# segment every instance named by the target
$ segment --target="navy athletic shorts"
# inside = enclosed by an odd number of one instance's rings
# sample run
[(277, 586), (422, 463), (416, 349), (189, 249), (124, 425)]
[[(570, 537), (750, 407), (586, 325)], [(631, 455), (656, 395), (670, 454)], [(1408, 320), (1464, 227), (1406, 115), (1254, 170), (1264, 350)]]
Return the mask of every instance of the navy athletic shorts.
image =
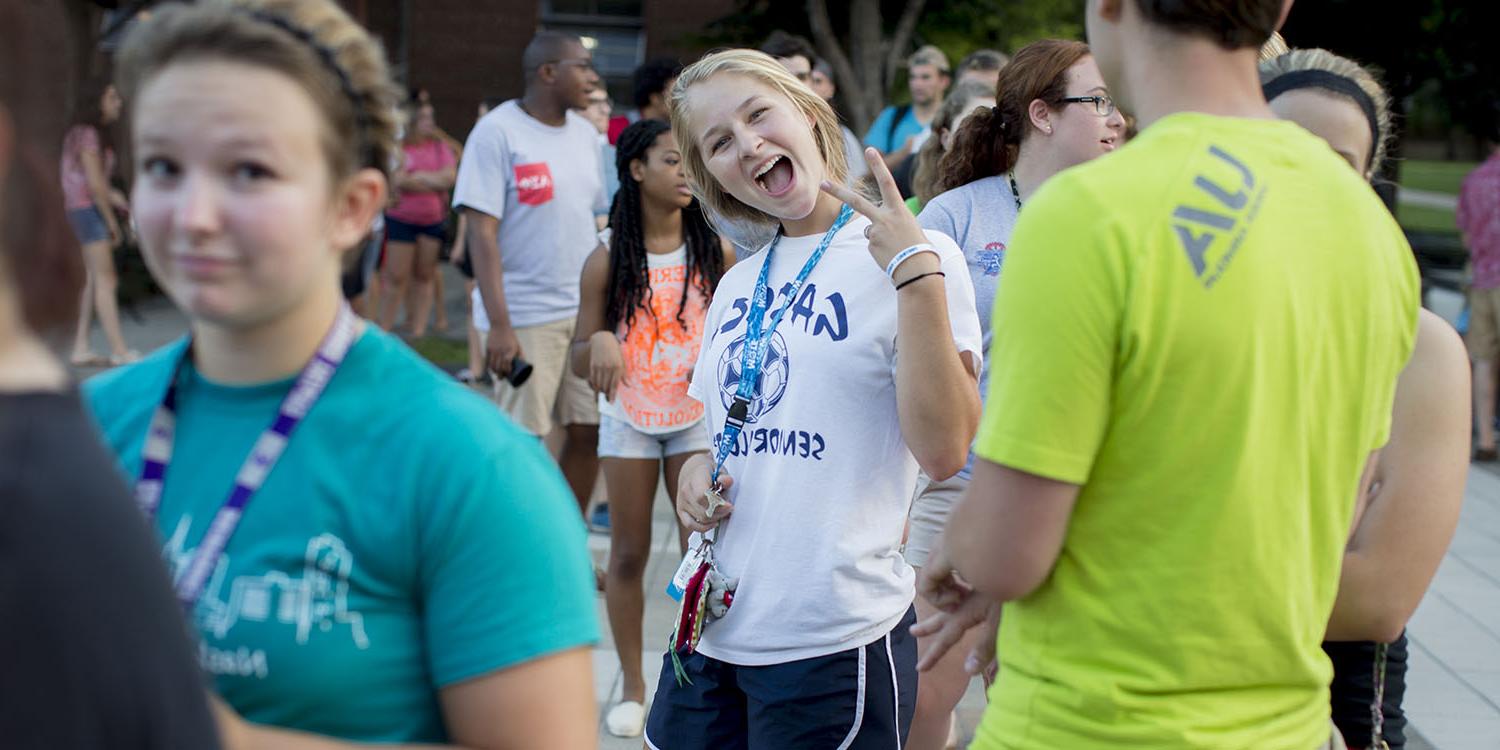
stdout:
[(389, 241), (407, 243), (415, 242), (418, 235), (426, 235), (442, 241), (445, 236), (445, 225), (441, 222), (428, 225), (413, 224), (392, 218), (388, 214), (385, 219), (386, 225), (386, 237)]
[(917, 645), (909, 630), (916, 618), (911, 608), (891, 632), (870, 644), (826, 656), (767, 666), (736, 666), (695, 653), (682, 660), (691, 683), (679, 686), (667, 653), (645, 732), (645, 744), (653, 750), (883, 750), (899, 750), (904, 743), (915, 710)]

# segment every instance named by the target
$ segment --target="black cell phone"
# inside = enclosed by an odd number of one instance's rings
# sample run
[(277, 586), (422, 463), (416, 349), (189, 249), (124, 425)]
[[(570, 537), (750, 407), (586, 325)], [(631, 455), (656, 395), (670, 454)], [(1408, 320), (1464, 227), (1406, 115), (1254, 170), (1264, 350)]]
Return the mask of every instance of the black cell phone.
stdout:
[(519, 388), (528, 380), (532, 373), (533, 369), (532, 364), (526, 361), (518, 355), (512, 361), (510, 371), (506, 378), (507, 382), (513, 387)]

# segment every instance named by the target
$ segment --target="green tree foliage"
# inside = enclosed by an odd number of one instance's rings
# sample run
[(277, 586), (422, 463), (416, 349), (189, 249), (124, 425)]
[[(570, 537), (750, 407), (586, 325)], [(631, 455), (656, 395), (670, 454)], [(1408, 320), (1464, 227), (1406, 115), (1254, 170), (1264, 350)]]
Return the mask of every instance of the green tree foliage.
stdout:
[[(982, 48), (993, 48), (1009, 54), (1028, 43), (1046, 37), (1082, 39), (1084, 0), (928, 0), (913, 35), (902, 55), (923, 44), (934, 44), (943, 49), (954, 66), (969, 52)], [(735, 12), (712, 25), (698, 41), (704, 46), (757, 46), (775, 29), (813, 38), (805, 0), (741, 0)], [(850, 42), (848, 24), (850, 0), (827, 0), (828, 10), (836, 34), (847, 51)], [(881, 0), (878, 4), (882, 27), (889, 37), (906, 5), (906, 0)], [(904, 74), (897, 74), (884, 94), (887, 102), (907, 101)], [(864, 93), (848, 91), (849, 81), (839, 80), (840, 97), (846, 101)]]
[(918, 27), (917, 33), (925, 43), (936, 44), (948, 54), (954, 65), (966, 55), (980, 48), (996, 49), (1009, 55), (1029, 43), (1044, 38), (1084, 39), (1083, 21), (1085, 0), (933, 0)]
[(1439, 120), (1457, 125), (1477, 136), (1500, 139), (1500, 58), (1495, 55), (1495, 31), (1500, 28), (1500, 3), (1488, 0), (1321, 0), (1295, 3), (1283, 33), (1293, 47), (1322, 47), (1379, 69), (1401, 112), (1405, 112), (1415, 94), (1433, 92), (1435, 96), (1419, 96), (1419, 100), (1437, 107)]

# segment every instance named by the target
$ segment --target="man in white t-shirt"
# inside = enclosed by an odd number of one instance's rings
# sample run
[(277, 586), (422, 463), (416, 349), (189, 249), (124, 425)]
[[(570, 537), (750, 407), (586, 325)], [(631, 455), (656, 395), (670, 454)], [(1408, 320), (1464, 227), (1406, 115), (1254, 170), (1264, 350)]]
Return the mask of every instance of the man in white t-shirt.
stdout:
[(557, 422), (567, 430), (559, 462), (582, 507), (587, 503), (597, 471), (597, 406), (587, 382), (573, 375), (565, 365), (579, 302), (579, 278), (584, 260), (597, 245), (595, 216), (605, 205), (597, 130), (575, 110), (589, 106), (588, 96), (600, 83), (589, 52), (574, 35), (541, 31), (522, 53), (527, 85), (522, 99), (507, 101), (479, 121), (469, 136), (455, 185), (453, 204), (467, 216), (467, 234), (476, 280), (475, 324), (486, 333), (486, 365), (504, 380), (519, 357), (535, 368), (520, 388), (500, 381), (495, 389), (498, 402), (517, 423), (540, 438), (548, 434)]

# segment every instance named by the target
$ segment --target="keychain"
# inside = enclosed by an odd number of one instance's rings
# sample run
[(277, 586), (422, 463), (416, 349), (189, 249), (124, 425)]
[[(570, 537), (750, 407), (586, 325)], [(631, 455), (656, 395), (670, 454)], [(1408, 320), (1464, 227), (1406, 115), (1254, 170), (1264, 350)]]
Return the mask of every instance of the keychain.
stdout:
[[(732, 605), (738, 580), (726, 578), (718, 568), (713, 553), (713, 544), (721, 529), (717, 528), (703, 535), (701, 543), (686, 556), (668, 587), (668, 593), (681, 603), (671, 639), (670, 649), (674, 672), (679, 685), (692, 684), (681, 662), (681, 657), (696, 652), (704, 628), (715, 620), (722, 618)], [(718, 487), (714, 486), (706, 494), (711, 519), (719, 507), (725, 504)]]

